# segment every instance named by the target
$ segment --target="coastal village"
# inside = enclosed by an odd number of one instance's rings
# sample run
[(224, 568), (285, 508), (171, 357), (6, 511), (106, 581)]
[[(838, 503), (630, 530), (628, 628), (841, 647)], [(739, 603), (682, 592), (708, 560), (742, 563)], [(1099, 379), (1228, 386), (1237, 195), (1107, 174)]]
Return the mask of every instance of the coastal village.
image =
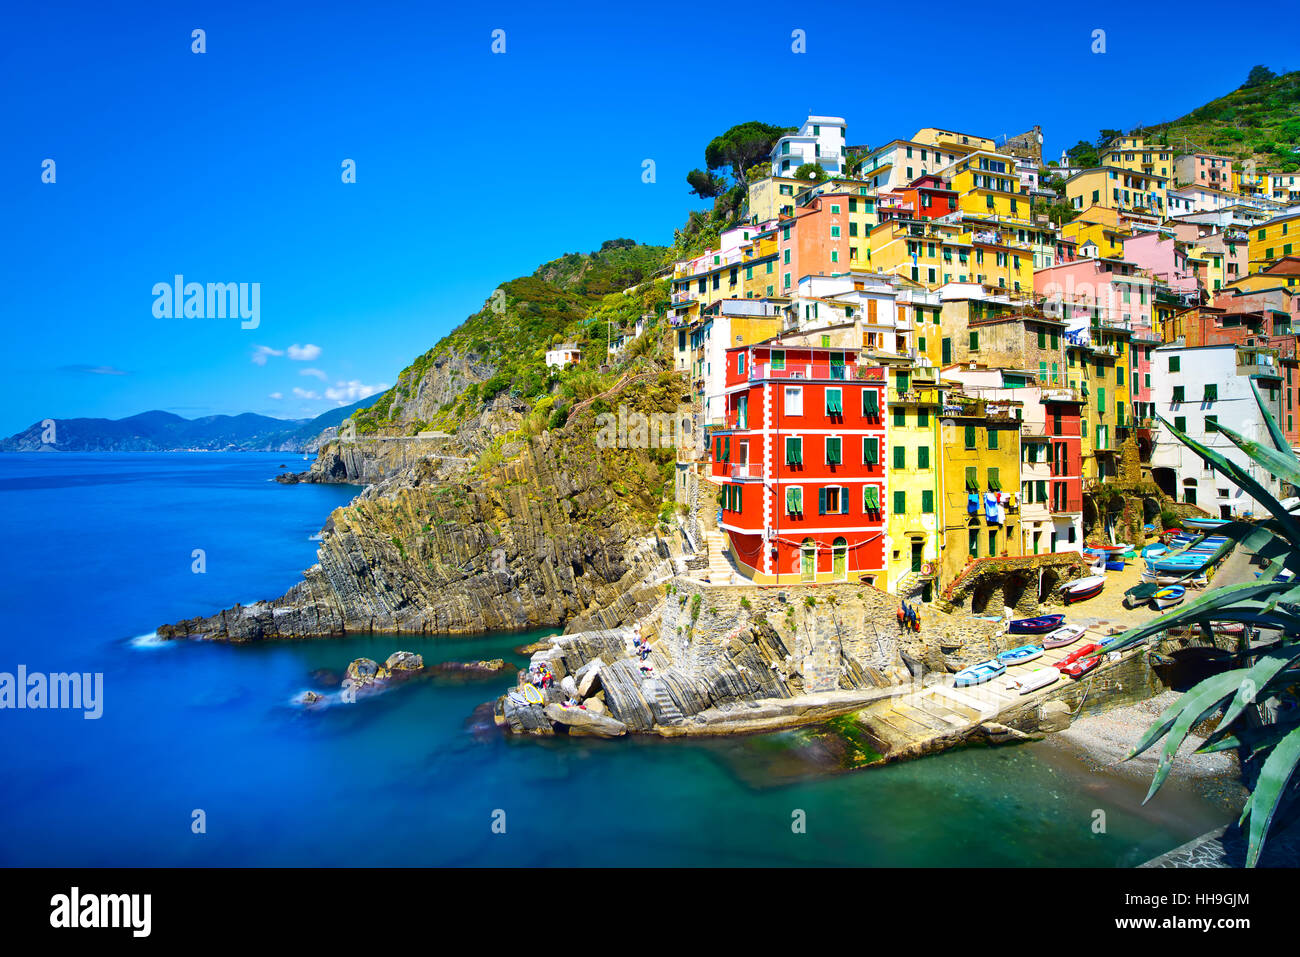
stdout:
[[(1189, 637), (1096, 658), (1101, 643), (1202, 587), (1250, 579), (1249, 554), (1222, 549), (1214, 525), (1267, 514), (1172, 433), (1169, 426), (1245, 468), (1278, 500), (1296, 495), (1215, 430), (1219, 421), (1252, 439), (1267, 440), (1263, 406), (1295, 445), (1300, 254), (1300, 192), (1293, 181), (1208, 152), (1184, 152), (1143, 134), (1120, 135), (1097, 149), (1101, 164), (1089, 169), (1042, 157), (1040, 128), (1002, 139), (929, 127), (877, 147), (851, 146), (843, 118), (815, 115), (773, 145), (768, 162), (749, 172), (742, 215), (713, 248), (672, 265), (668, 319), (675, 368), (690, 382), (674, 482), (685, 546), (661, 580), (666, 596), (641, 606), (634, 624), (582, 630), (539, 644), (517, 689), (497, 701), (498, 721), (520, 732), (707, 734), (780, 728), (849, 715), (866, 763), (914, 756), (974, 739), (1002, 741), (1067, 727), (1072, 716), (1145, 700), (1167, 686), (1159, 673)], [(547, 352), (547, 363), (563, 367), (583, 359), (570, 342)]]

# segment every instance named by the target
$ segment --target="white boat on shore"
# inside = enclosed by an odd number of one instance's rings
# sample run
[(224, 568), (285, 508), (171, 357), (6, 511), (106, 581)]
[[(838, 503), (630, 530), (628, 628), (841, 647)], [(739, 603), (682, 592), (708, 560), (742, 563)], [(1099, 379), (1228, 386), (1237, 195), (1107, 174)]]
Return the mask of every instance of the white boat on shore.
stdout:
[(1060, 678), (1061, 673), (1055, 666), (1046, 666), (1033, 669), (1017, 676), (1006, 683), (1005, 687), (1009, 690), (1018, 691), (1020, 695), (1028, 694), (1052, 684)]

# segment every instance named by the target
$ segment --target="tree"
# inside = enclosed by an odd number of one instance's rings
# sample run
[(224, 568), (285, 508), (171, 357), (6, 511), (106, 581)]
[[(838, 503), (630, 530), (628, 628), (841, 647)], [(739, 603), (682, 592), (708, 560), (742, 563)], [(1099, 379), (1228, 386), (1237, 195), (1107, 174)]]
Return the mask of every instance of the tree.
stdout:
[(715, 174), (697, 168), (690, 171), (687, 175), (687, 181), (691, 188), (691, 192), (702, 198), (711, 198), (719, 196), (727, 190), (728, 186), (726, 179)]
[(1104, 148), (1109, 142), (1124, 135), (1122, 130), (1102, 128), (1099, 132), (1099, 136), (1097, 142), (1098, 149)]
[(727, 169), (735, 181), (741, 183), (745, 182), (745, 171), (757, 163), (768, 158), (778, 138), (789, 132), (793, 132), (792, 128), (775, 126), (755, 121), (749, 121), (732, 127), (709, 143), (705, 151), (706, 166), (711, 171)]
[[(1249, 820), (1246, 866), (1255, 867), (1280, 805), (1295, 798), (1298, 786), (1294, 774), (1300, 762), (1300, 677), (1295, 673), (1300, 654), (1300, 514), (1291, 513), (1246, 469), (1184, 434), (1160, 418), (1168, 429), (1212, 468), (1267, 509), (1271, 517), (1255, 521), (1234, 521), (1213, 528), (1214, 534), (1228, 539), (1206, 564), (1214, 564), (1237, 544), (1265, 561), (1266, 569), (1253, 581), (1210, 589), (1195, 600), (1111, 640), (1095, 653), (1099, 655), (1136, 646), (1148, 637), (1173, 628), (1199, 629), (1210, 639), (1214, 622), (1240, 622), (1246, 627), (1237, 650), (1229, 659), (1233, 667), (1205, 679), (1183, 694), (1144, 734), (1128, 757), (1134, 757), (1165, 738), (1165, 745), (1146, 800), (1154, 796), (1166, 778), (1179, 749), (1194, 725), (1222, 711), (1220, 722), (1200, 749), (1201, 753), (1238, 749), (1244, 769), (1259, 771), (1240, 821)], [(1216, 430), (1243, 451), (1261, 471), (1292, 484), (1300, 484), (1300, 461), (1270, 413), (1254, 381), (1250, 384), (1270, 438), (1267, 444), (1255, 442), (1220, 424)], [(1249, 633), (1258, 628), (1278, 631), (1277, 640), (1264, 646), (1250, 644)]]
[(821, 165), (817, 163), (804, 163), (795, 171), (794, 178), (802, 180), (811, 180), (819, 183), (825, 181), (829, 176)]
[(1072, 147), (1066, 150), (1066, 155), (1070, 157), (1072, 164), (1086, 168), (1092, 168), (1098, 166), (1100, 162), (1097, 148), (1081, 139)]
[(1264, 65), (1256, 65), (1250, 70), (1244, 86), (1248, 88), (1258, 86), (1276, 78), (1276, 74)]

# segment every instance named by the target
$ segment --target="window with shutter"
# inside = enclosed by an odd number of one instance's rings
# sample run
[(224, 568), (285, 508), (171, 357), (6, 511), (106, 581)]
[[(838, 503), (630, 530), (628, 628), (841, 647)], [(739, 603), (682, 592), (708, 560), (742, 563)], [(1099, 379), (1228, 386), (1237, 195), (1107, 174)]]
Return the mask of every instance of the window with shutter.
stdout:
[(988, 486), (991, 491), (1001, 491), (999, 468), (988, 468)]
[(934, 512), (934, 493), (930, 490), (922, 490), (922, 513), (930, 514)]
[(787, 437), (786, 442), (786, 464), (791, 465), (802, 464), (802, 439), (797, 437)]
[(846, 486), (839, 489), (839, 510), (841, 514), (849, 514), (849, 490)]
[(967, 467), (965, 470), (965, 482), (967, 491), (973, 492), (979, 490), (977, 467)]
[(893, 494), (893, 513), (900, 516), (906, 512), (906, 495), (905, 491), (895, 491)]
[(893, 469), (904, 469), (906, 464), (905, 457), (906, 449), (902, 446), (895, 445), (892, 450), (893, 454)]
[(838, 437), (827, 437), (826, 442), (826, 460), (828, 464), (833, 465), (841, 464), (842, 460), (842, 439)]
[(877, 464), (879, 460), (879, 439), (872, 437), (866, 437), (864, 440), (864, 464), (873, 465)]
[(819, 515), (826, 515), (827, 492), (826, 488), (823, 487), (818, 489), (818, 503)]

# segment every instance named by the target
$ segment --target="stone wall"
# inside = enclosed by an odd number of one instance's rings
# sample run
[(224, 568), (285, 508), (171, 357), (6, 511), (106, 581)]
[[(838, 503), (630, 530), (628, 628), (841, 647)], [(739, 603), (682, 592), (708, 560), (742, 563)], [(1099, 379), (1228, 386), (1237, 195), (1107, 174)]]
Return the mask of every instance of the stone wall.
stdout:
[(977, 614), (1002, 615), (1004, 607), (1009, 607), (1020, 617), (1031, 617), (1038, 614), (1041, 606), (1061, 604), (1059, 586), (1088, 574), (1089, 564), (1081, 554), (1075, 551), (1014, 557), (978, 559), (968, 566), (944, 591), (939, 606), (945, 610), (962, 609)]

